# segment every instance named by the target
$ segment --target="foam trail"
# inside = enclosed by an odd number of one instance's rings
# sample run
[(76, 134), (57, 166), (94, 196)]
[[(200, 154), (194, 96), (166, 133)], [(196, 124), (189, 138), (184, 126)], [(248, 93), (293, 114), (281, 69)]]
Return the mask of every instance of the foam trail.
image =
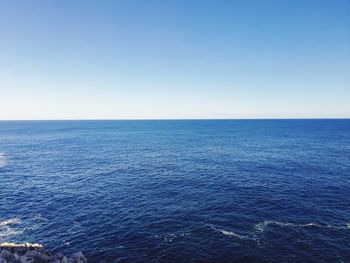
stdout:
[(250, 237), (246, 236), (240, 235), (232, 231), (228, 231), (217, 228), (215, 226), (211, 225), (209, 226), (214, 230), (219, 232), (227, 236), (233, 237), (244, 240), (247, 240), (252, 239)]
[(315, 223), (310, 222), (312, 223), (301, 224), (288, 222), (270, 221), (265, 221), (255, 224), (255, 229), (260, 232), (262, 232), (264, 231), (266, 226), (271, 225), (277, 225), (283, 227), (313, 227), (324, 228), (343, 229), (350, 228), (350, 222), (346, 227), (342, 226), (323, 225), (322, 225)]
[(0, 152), (0, 168), (2, 168), (6, 166), (7, 164), (7, 159), (5, 155), (5, 154)]

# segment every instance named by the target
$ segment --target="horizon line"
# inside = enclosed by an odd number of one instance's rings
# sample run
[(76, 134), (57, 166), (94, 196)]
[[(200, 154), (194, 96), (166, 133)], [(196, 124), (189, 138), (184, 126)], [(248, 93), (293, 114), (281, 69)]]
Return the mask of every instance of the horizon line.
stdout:
[(256, 117), (252, 118), (120, 118), (92, 119), (94, 118), (88, 119), (89, 118), (83, 119), (0, 119), (0, 122), (14, 122), (18, 121), (22, 122), (29, 121), (82, 121), (194, 121), (209, 120), (213, 121), (218, 120), (350, 120), (350, 117)]

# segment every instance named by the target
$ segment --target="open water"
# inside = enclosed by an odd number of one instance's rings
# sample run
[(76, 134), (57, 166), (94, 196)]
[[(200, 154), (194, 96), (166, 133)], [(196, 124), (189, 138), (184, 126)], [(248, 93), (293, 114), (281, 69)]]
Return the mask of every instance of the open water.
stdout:
[(176, 120), (168, 121), (0, 121), (0, 242), (35, 242), (43, 244), (50, 250), (68, 253), (82, 250), (90, 262), (350, 262), (350, 120)]

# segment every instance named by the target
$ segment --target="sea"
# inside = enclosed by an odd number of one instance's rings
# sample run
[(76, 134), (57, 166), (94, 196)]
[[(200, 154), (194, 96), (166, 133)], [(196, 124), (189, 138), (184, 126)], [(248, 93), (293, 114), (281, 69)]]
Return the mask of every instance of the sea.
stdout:
[(68, 253), (82, 251), (90, 262), (340, 262), (350, 262), (350, 119), (298, 119), (292, 120), (164, 120), (66, 121), (0, 121), (0, 242), (27, 242), (43, 244), (49, 251)]

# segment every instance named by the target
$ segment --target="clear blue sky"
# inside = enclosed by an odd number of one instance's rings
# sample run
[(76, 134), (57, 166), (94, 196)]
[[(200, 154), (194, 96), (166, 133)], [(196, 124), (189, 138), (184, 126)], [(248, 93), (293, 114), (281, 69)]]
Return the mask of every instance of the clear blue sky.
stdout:
[(0, 119), (114, 119), (137, 118), (217, 118), (350, 117), (350, 0), (229, 0), (225, 1), (217, 0), (118, 0), (111, 1), (39, 0), (28, 1), (0, 0)]

